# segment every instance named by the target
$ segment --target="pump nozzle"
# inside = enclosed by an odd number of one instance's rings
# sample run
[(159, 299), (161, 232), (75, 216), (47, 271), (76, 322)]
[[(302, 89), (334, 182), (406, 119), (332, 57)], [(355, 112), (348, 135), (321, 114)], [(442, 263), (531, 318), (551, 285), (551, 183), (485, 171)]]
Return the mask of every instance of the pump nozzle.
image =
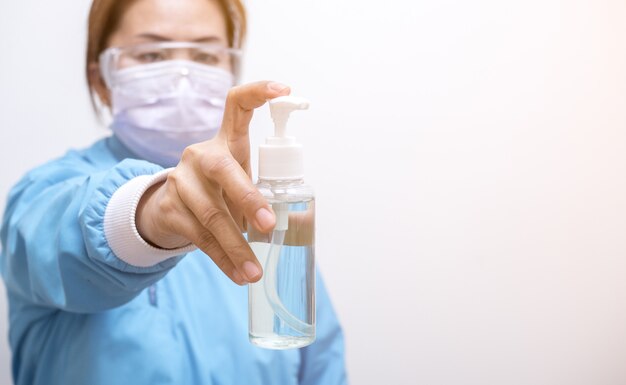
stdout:
[(290, 113), (295, 110), (303, 110), (308, 109), (309, 103), (306, 99), (293, 96), (281, 96), (269, 101), (271, 115), (275, 125), (275, 137), (286, 137), (286, 126)]
[(302, 146), (296, 142), (295, 138), (286, 136), (286, 126), (290, 113), (295, 110), (299, 110), (308, 109), (309, 103), (306, 99), (293, 96), (282, 96), (269, 101), (271, 115), (275, 125), (275, 131), (273, 136), (266, 138), (266, 143), (259, 146), (259, 178), (270, 180), (288, 180), (299, 179), (303, 177), (302, 151)]

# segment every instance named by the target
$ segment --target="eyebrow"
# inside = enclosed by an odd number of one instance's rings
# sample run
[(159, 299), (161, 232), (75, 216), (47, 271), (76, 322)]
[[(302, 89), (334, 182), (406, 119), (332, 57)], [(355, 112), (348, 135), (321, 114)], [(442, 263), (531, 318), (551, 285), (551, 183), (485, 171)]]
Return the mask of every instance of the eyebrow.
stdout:
[[(136, 35), (136, 37), (150, 40), (158, 42), (168, 42), (173, 40), (167, 37), (163, 36), (153, 33), (141, 33), (143, 34)], [(200, 43), (221, 42), (222, 39), (216, 36), (204, 36), (190, 41)]]

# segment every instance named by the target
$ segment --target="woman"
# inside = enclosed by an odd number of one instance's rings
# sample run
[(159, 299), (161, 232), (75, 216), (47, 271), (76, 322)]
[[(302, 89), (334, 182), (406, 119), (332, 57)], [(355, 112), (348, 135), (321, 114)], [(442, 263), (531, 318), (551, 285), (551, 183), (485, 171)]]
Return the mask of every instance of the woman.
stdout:
[(262, 233), (270, 232), (276, 220), (270, 207), (250, 182), (248, 126), (253, 110), (272, 98), (289, 94), (289, 87), (273, 82), (261, 82), (235, 87), (240, 45), (245, 33), (245, 14), (240, 0), (95, 0), (90, 13), (87, 58), (88, 82), (98, 104), (111, 109), (113, 135), (82, 151), (73, 151), (28, 173), (12, 190), (3, 223), (1, 267), (10, 300), (10, 343), (13, 354), (13, 375), (15, 384), (345, 384), (342, 333), (322, 282), (317, 283), (317, 342), (300, 350), (272, 351), (254, 347), (247, 340), (247, 291), (244, 284), (259, 281), (263, 272), (241, 233), (246, 223)]

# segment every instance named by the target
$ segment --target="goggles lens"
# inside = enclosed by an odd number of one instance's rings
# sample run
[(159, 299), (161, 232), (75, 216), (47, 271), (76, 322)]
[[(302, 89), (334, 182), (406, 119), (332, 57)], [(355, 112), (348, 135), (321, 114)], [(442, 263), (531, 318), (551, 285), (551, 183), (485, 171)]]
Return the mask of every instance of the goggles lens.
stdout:
[(237, 76), (239, 71), (241, 51), (217, 44), (182, 42), (159, 42), (123, 47), (110, 47), (100, 55), (100, 65), (103, 76), (109, 87), (114, 76), (118, 71), (142, 65), (159, 63), (167, 61), (178, 60), (190, 61), (198, 64), (220, 68)]

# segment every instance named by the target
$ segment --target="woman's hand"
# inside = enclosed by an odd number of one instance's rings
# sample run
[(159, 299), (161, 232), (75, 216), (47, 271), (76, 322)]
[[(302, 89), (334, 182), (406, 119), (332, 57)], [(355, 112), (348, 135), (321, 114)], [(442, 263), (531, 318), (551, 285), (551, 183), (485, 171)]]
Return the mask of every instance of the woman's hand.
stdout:
[(246, 222), (262, 233), (269, 233), (275, 225), (275, 217), (268, 203), (251, 182), (248, 127), (255, 108), (262, 106), (269, 99), (290, 94), (290, 89), (283, 85), (271, 82), (259, 82), (232, 88), (227, 98), (223, 122), (219, 134), (211, 140), (193, 145), (185, 149), (180, 162), (163, 183), (152, 187), (143, 196), (138, 206), (136, 218), (137, 229), (144, 239), (158, 247), (168, 249), (180, 247), (193, 243), (210, 257), (223, 272), (239, 285), (258, 281), (262, 275), (262, 268), (241, 233)]

